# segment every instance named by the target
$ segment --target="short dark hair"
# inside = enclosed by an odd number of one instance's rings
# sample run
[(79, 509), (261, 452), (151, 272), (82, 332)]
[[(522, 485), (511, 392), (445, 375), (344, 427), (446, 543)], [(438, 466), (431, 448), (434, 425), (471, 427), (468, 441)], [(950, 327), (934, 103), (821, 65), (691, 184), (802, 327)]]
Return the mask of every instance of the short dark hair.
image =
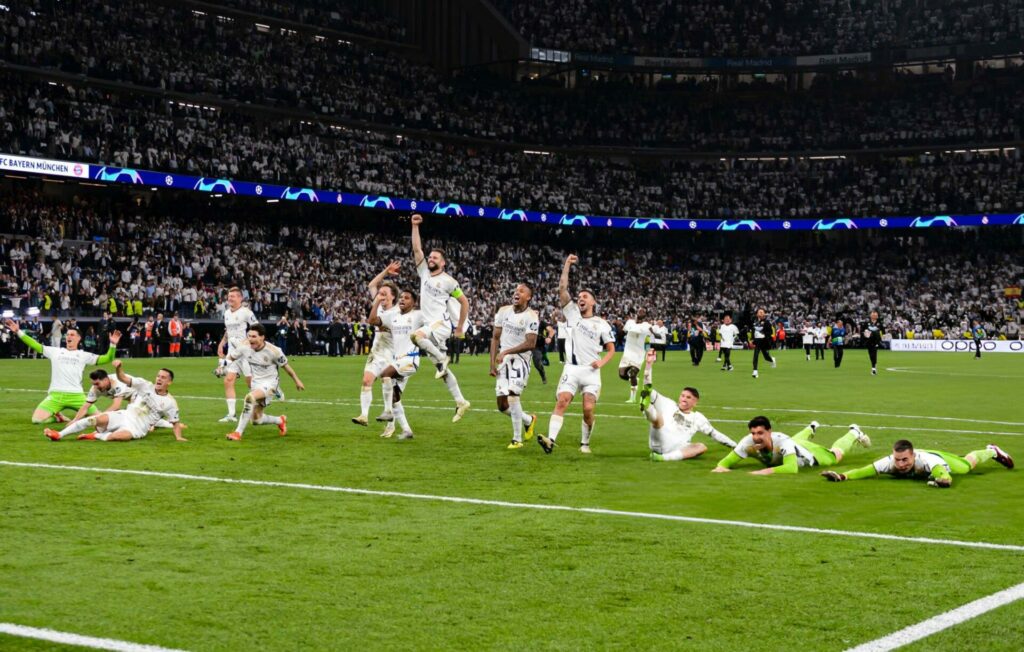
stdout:
[(908, 440), (904, 439), (900, 439), (894, 443), (893, 448), (893, 452), (898, 452), (913, 451), (914, 447), (912, 443)]
[(77, 326), (71, 326), (66, 329), (65, 334), (65, 335), (73, 331), (77, 332), (80, 337), (82, 336), (82, 332), (80, 328)]
[(443, 260), (447, 260), (446, 254), (445, 250), (441, 248), (435, 247), (436, 248), (431, 248), (428, 253), (431, 253), (435, 252), (439, 253)]
[(108, 373), (103, 369), (97, 369), (92, 371), (89, 376), (91, 380), (102, 380), (108, 378)]
[(266, 330), (264, 326), (260, 323), (256, 323), (249, 326), (246, 332), (254, 331), (262, 337), (266, 337)]
[(534, 289), (533, 288), (529, 283), (525, 282), (520, 282), (518, 285), (525, 287), (530, 292), (530, 296), (532, 297), (534, 293)]
[(756, 416), (748, 422), (748, 429), (752, 429), (756, 427), (762, 427), (767, 430), (771, 430), (771, 424), (768, 418), (764, 416)]
[(690, 392), (695, 398), (699, 399), (700, 397), (699, 391), (696, 388), (687, 386), (688, 387), (684, 387), (682, 391)]
[(414, 302), (414, 303), (418, 304), (418, 294), (415, 290), (407, 289), (403, 291), (402, 290), (402, 294), (409, 294), (412, 298)]
[(164, 371), (167, 372), (173, 382), (174, 379), (174, 372), (167, 368), (161, 368), (160, 371)]

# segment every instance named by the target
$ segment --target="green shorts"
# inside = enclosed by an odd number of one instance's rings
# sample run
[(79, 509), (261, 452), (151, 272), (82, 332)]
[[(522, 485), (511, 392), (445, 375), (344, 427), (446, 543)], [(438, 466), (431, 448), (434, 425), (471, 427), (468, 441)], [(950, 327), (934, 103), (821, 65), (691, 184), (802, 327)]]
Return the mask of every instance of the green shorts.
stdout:
[(949, 466), (951, 475), (963, 475), (969, 473), (972, 469), (971, 464), (963, 457), (943, 451), (931, 450), (923, 451), (938, 455), (944, 459)]
[[(76, 411), (82, 407), (86, 402), (86, 394), (83, 392), (74, 393), (66, 392), (50, 392), (41, 403), (37, 405), (36, 410), (43, 410), (51, 414), (55, 414), (65, 409), (72, 409)], [(87, 414), (96, 414), (98, 411), (94, 404), (88, 410)]]

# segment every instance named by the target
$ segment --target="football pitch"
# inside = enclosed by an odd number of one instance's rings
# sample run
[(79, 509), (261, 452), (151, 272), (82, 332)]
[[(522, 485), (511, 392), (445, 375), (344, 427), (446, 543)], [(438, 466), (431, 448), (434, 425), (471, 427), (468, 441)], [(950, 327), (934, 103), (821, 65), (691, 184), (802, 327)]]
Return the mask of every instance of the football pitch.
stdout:
[[(454, 369), (473, 408), (462, 422), (452, 425), (453, 404), (444, 387), (426, 367), (410, 382), (404, 402), (416, 437), (411, 442), (379, 438), (380, 386), (375, 386), (370, 428), (354, 426), (363, 359), (292, 358), (291, 363), (308, 388), (300, 394), (283, 375), (286, 400), (267, 409), (289, 417), (289, 434), (279, 438), (275, 426), (249, 427), (242, 442), (225, 441), (223, 389), (210, 359), (124, 360), (127, 373), (151, 378), (160, 366), (170, 366), (189, 443), (177, 443), (167, 430), (129, 444), (46, 440), (28, 418), (50, 380), (46, 360), (0, 360), (0, 623), (184, 650), (483, 649), (846, 650), (884, 637), (1024, 582), (1024, 474), (991, 463), (940, 491), (919, 482), (877, 479), (832, 485), (807, 468), (796, 476), (751, 476), (752, 461), (727, 474), (709, 473), (728, 449), (698, 434), (710, 450), (698, 460), (658, 464), (648, 459), (647, 427), (612, 365), (605, 369), (590, 456), (579, 454), (579, 404), (571, 406), (554, 453), (547, 456), (532, 440), (522, 450), (506, 450), (511, 425), (496, 409), (485, 357), (464, 357)], [(861, 466), (887, 454), (895, 439), (961, 454), (996, 442), (1024, 463), (1024, 357), (994, 353), (976, 362), (969, 354), (881, 353), (879, 377), (870, 376), (866, 352), (850, 350), (841, 370), (789, 350), (755, 382), (750, 376), (750, 352), (736, 352), (736, 372), (721, 373), (711, 354), (698, 369), (679, 351), (655, 367), (655, 387), (674, 397), (685, 384), (700, 388), (700, 409), (719, 429), (739, 440), (750, 417), (766, 414), (778, 431), (794, 434), (814, 418), (822, 424), (815, 441), (828, 445), (855, 422), (875, 441), (872, 450), (856, 448), (838, 469)], [(998, 608), (954, 613), (955, 625), (909, 644), (907, 650), (1024, 650), (1024, 600), (1005, 599)], [(534, 371), (523, 400), (545, 433), (561, 366), (553, 355), (546, 386)], [(0, 634), (0, 650), (80, 649), (53, 642)]]

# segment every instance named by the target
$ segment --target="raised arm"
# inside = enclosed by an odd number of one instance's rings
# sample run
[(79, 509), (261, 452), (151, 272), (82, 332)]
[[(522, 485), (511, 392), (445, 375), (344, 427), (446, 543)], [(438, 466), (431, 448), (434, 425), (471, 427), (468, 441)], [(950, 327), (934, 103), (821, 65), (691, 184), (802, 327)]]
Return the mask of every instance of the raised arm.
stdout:
[(43, 352), (43, 345), (38, 342), (23, 331), (22, 331), (17, 323), (11, 319), (6, 319), (3, 324), (17, 336), (18, 336), (22, 343), (37, 353), (42, 354)]
[(379, 315), (380, 298), (379, 297), (374, 297), (370, 313), (367, 320), (370, 325), (377, 326), (383, 325)]
[(119, 381), (129, 386), (133, 385), (132, 384), (132, 377), (126, 374), (123, 369), (123, 364), (121, 360), (116, 360), (113, 362), (113, 366), (116, 372), (117, 377)]
[(425, 260), (419, 229), (420, 224), (424, 221), (422, 215), (414, 213), (411, 217), (412, 229), (411, 233), (414, 262), (417, 266)]
[(110, 363), (116, 356), (117, 347), (122, 335), (120, 330), (116, 330), (110, 335), (109, 342), (109, 347), (106, 353), (99, 357), (96, 364), (100, 365)]
[(394, 276), (398, 274), (400, 270), (400, 265), (399, 261), (391, 261), (386, 268), (371, 280), (368, 285), (371, 299), (375, 299), (381, 284), (388, 276)]
[(568, 290), (569, 276), (569, 272), (572, 265), (578, 263), (578, 256), (571, 254), (566, 257), (560, 277), (558, 290), (559, 296), (560, 306), (564, 307), (569, 304), (572, 300)]

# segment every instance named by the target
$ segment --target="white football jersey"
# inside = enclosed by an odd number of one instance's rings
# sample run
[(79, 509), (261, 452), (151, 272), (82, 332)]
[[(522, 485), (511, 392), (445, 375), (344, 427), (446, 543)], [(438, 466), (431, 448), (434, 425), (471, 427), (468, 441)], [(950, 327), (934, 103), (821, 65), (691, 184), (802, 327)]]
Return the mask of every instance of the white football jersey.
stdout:
[[(658, 393), (657, 397), (652, 403), (664, 420), (666, 425), (672, 427), (689, 443), (693, 437), (697, 432), (710, 436), (715, 430), (711, 423), (702, 413), (695, 411), (685, 414), (678, 409), (678, 404), (670, 398)], [(650, 442), (652, 446), (661, 444), (651, 432)]]
[(668, 330), (667, 327), (655, 325), (651, 329), (651, 340), (652, 344), (663, 344), (667, 343)]
[(242, 306), (237, 311), (226, 310), (224, 314), (224, 321), (228, 344), (228, 351), (231, 352), (236, 348), (247, 343), (247, 331), (250, 326), (259, 322), (254, 314), (248, 307)]
[(43, 356), (51, 360), (51, 379), (48, 392), (80, 393), (83, 391), (82, 384), (82, 377), (86, 366), (98, 364), (98, 355), (78, 349), (73, 351), (64, 348), (43, 346)]
[(638, 323), (635, 320), (629, 319), (624, 326), (625, 338), (623, 357), (638, 360), (643, 360), (645, 343), (648, 337), (652, 336), (652, 325), (646, 321)]
[(121, 382), (115, 376), (109, 376), (111, 383), (110, 388), (105, 391), (99, 391), (95, 386), (91, 387), (87, 395), (86, 401), (89, 403), (95, 403), (102, 397), (108, 397), (112, 399), (120, 397), (129, 401), (133, 399), (136, 392), (134, 388), (126, 384)]
[(374, 338), (371, 348), (371, 356), (379, 357), (389, 359), (393, 358), (393, 337), (391, 333), (382, 326), (378, 326), (375, 330)]
[(394, 359), (398, 359), (411, 354), (419, 355), (419, 350), (411, 340), (411, 335), (427, 323), (424, 314), (419, 310), (412, 310), (403, 314), (397, 306), (389, 310), (379, 313), (379, 318), (392, 334)]
[(260, 384), (269, 384), (276, 385), (279, 381), (279, 368), (288, 364), (287, 358), (281, 349), (266, 341), (263, 347), (257, 351), (247, 344), (240, 346), (228, 355), (228, 360), (233, 361), (244, 358), (251, 366), (253, 382)]
[(569, 329), (566, 344), (566, 356), (567, 364), (583, 366), (589, 366), (594, 362), (600, 360), (603, 354), (604, 345), (614, 341), (610, 325), (602, 318), (595, 316), (584, 319), (581, 314), (579, 307), (575, 302), (571, 302), (562, 308)]
[[(529, 308), (517, 313), (512, 305), (507, 305), (499, 308), (494, 319), (493, 327), (502, 329), (499, 345), (499, 352), (525, 344), (528, 334), (538, 334), (539, 318), (535, 310)], [(525, 361), (530, 361), (531, 351), (525, 351), (514, 354)]]
[(741, 458), (753, 457), (762, 462), (765, 466), (772, 467), (781, 465), (785, 456), (797, 454), (798, 467), (809, 467), (817, 463), (811, 452), (794, 441), (787, 434), (772, 431), (772, 449), (768, 451), (760, 451), (755, 447), (752, 435), (745, 436), (735, 447), (734, 452)]
[(721, 348), (733, 348), (735, 342), (739, 335), (738, 327), (734, 324), (723, 325), (718, 330), (721, 340)]
[(130, 376), (131, 388), (135, 391), (135, 397), (127, 409), (127, 413), (149, 428), (154, 427), (162, 418), (173, 424), (177, 423), (180, 419), (176, 400), (169, 393), (162, 396), (156, 393), (154, 384), (141, 378)]
[(452, 317), (448, 308), (448, 299), (462, 296), (462, 291), (457, 281), (447, 273), (442, 273), (432, 277), (425, 260), (417, 266), (417, 271), (421, 280), (420, 293), (420, 310), (428, 324), (438, 321), (452, 321)]

